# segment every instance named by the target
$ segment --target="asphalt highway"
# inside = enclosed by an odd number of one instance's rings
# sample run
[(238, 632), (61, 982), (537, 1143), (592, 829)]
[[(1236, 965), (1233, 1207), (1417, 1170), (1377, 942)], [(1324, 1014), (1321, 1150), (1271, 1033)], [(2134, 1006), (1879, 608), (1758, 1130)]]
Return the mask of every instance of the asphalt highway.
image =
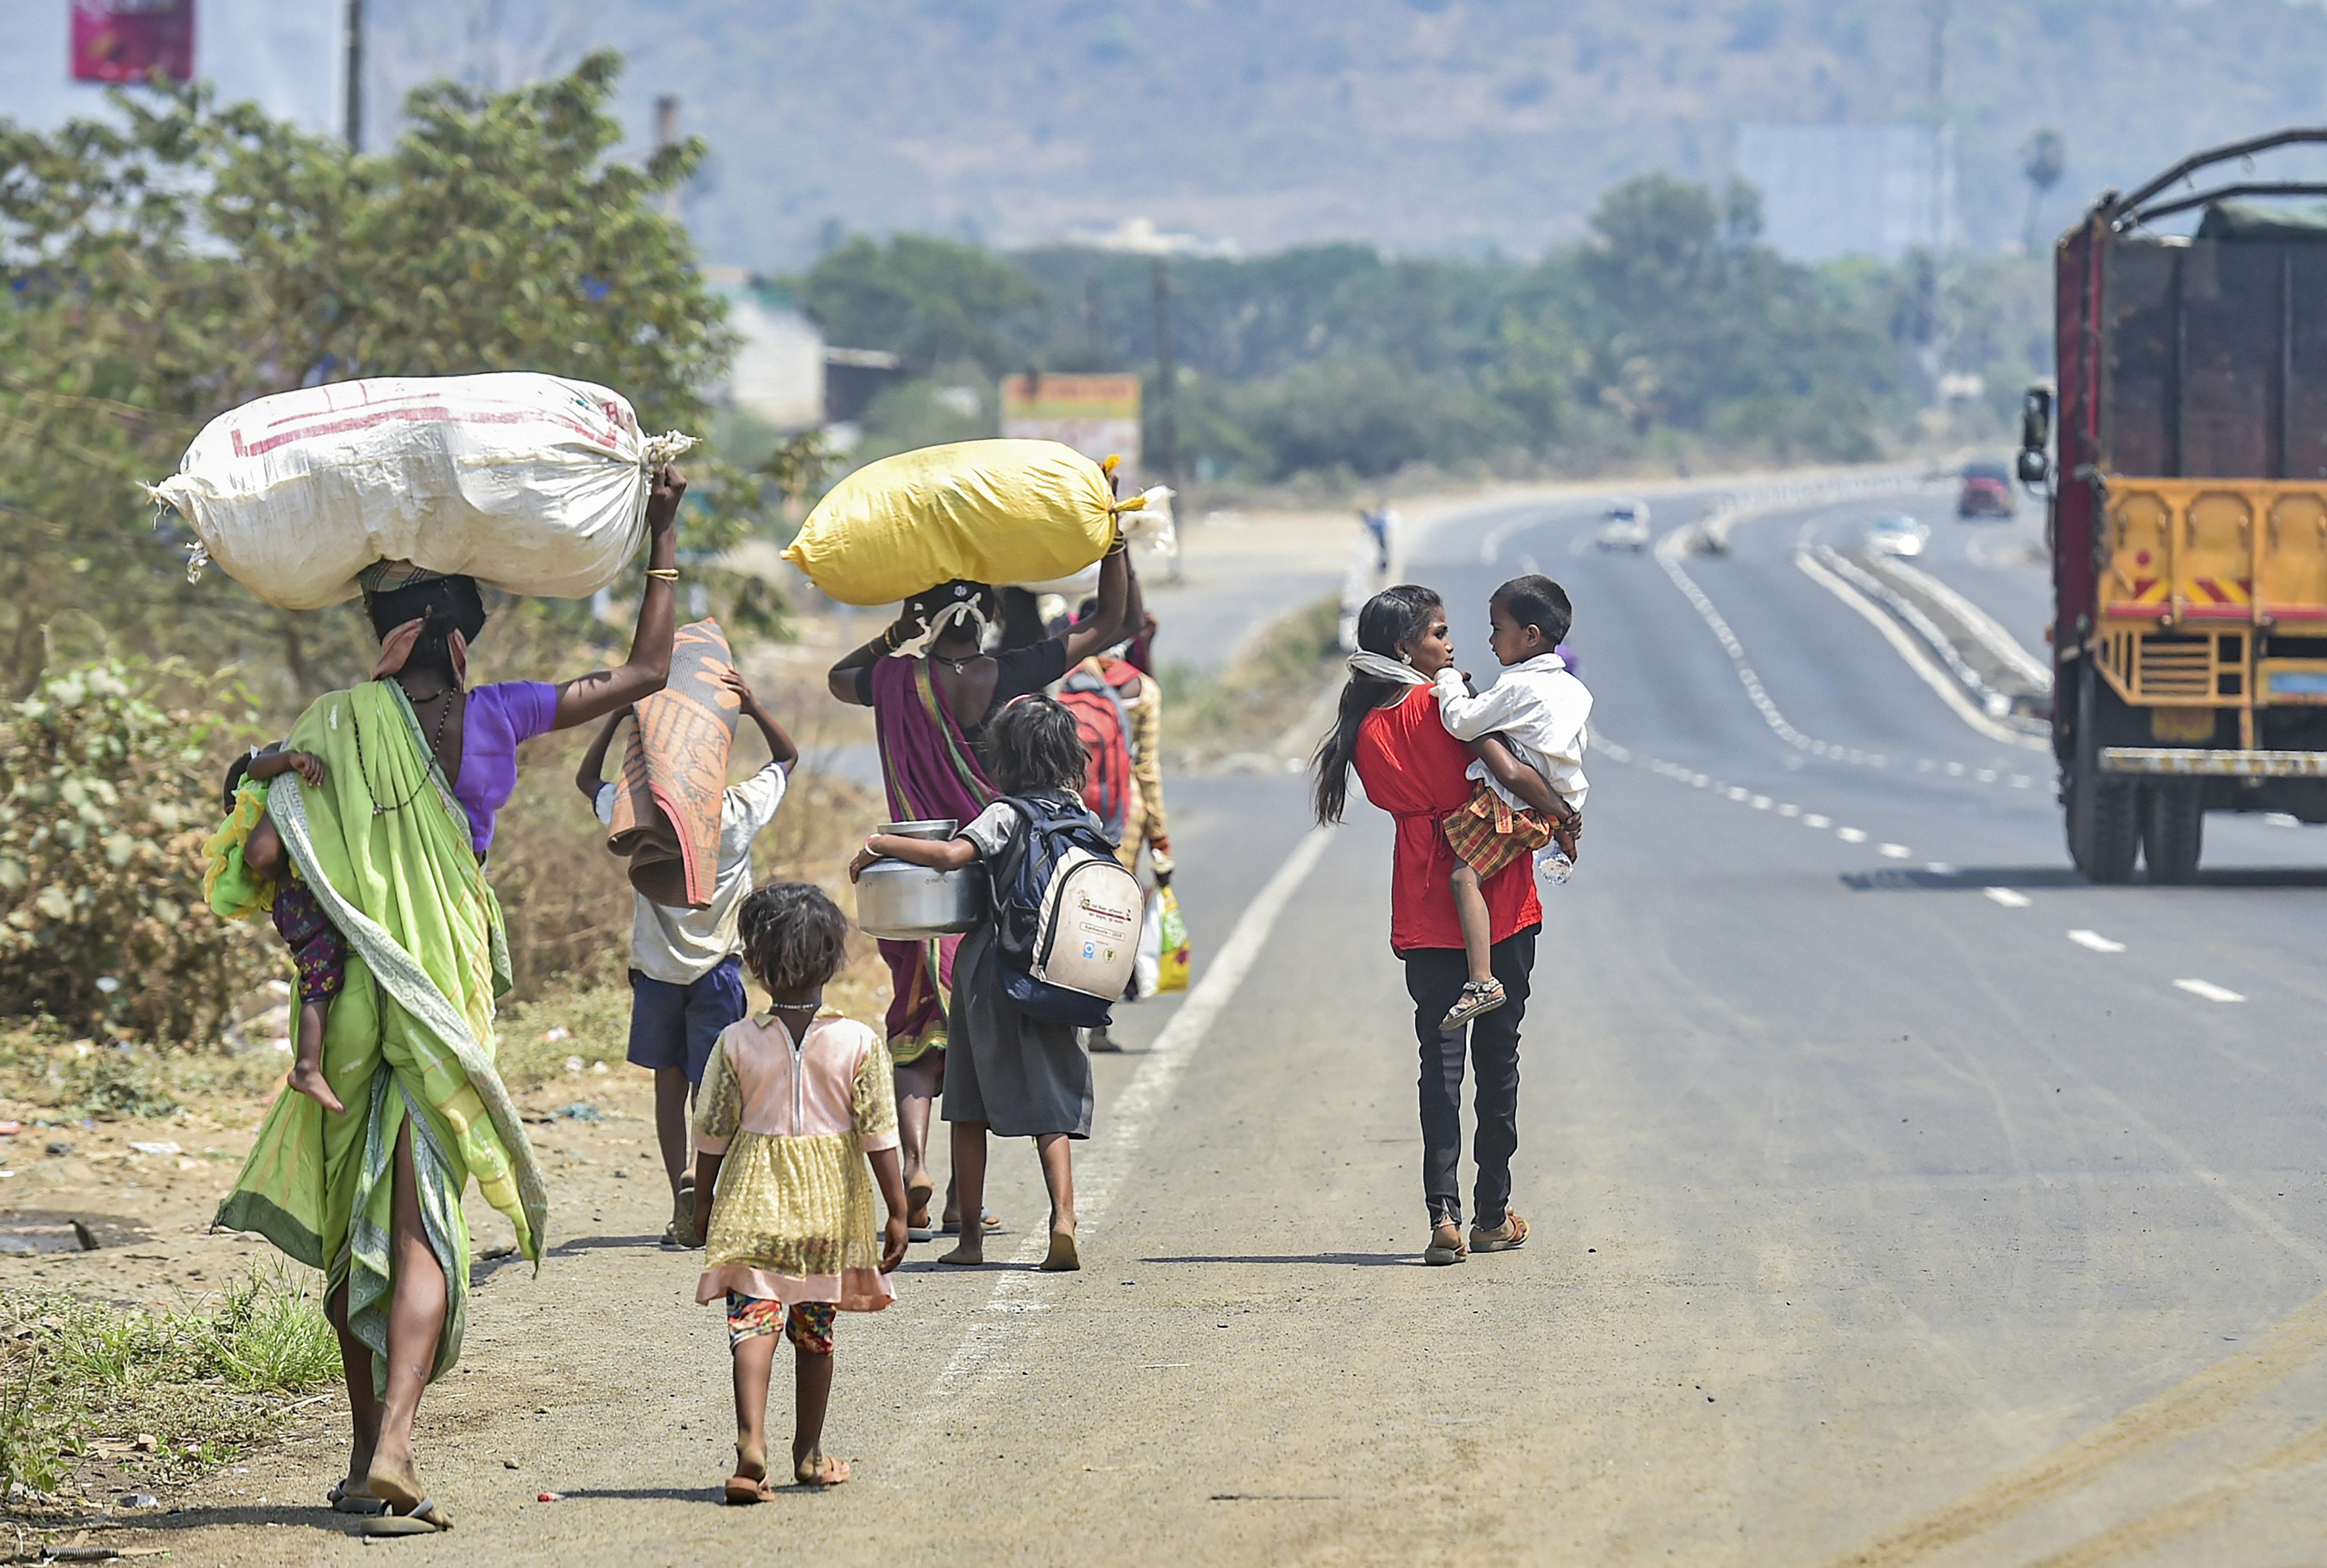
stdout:
[[(1749, 518), (1722, 558), (1596, 550), (1594, 503), (1495, 503), (1441, 524), (1409, 565), (1449, 600), (1461, 662), (1484, 681), (1487, 591), (1530, 565), (1567, 583), (1596, 711), (1585, 853), (1573, 882), (1550, 896), (1526, 1038), (1516, 1205), (1536, 1226), (1524, 1251), (1425, 1269), (1410, 1005), (1388, 947), (1388, 821), (1360, 802), (1338, 831), (1316, 834), (1292, 777), (1170, 781), (1199, 983), (1187, 1000), (1121, 1010), (1126, 1054), (1102, 1059), (1096, 1134), (1079, 1149), (1085, 1271), (1039, 1275), (1041, 1193), (1030, 1149), (997, 1147), (991, 1202), (1014, 1223), (986, 1271), (944, 1271), (917, 1246), (889, 1312), (843, 1321), (827, 1449), (858, 1462), (850, 1486), (743, 1511), (715, 1506), (729, 1426), (724, 1341), (685, 1257), (574, 1238), (537, 1280), (498, 1274), (472, 1309), (471, 1375), (428, 1407), (434, 1486), (462, 1523), (453, 1536), (369, 1549), (495, 1564), (691, 1562), (1291, 1563), (2272, 1563), (2313, 1560), (2327, 1532), (2327, 1183), (2322, 1183), (2321, 940), (2327, 925), (2327, 837), (2257, 819), (2210, 818), (2205, 868), (2193, 886), (2089, 888), (2068, 867), (2048, 751), (1973, 727), (1862, 613), (1798, 563), (1808, 546), (1851, 546), (1878, 511), (1914, 509), (1934, 536), (1921, 565), (2042, 655), (2043, 568), (2027, 559), (2035, 522), (1959, 524), (1937, 491)], [(276, 1528), (213, 1538), (215, 1561), (372, 1561), (359, 1542)], [(789, 1376), (780, 1361), (771, 1432), (788, 1428)], [(1694, 509), (1659, 502), (1659, 536)], [(523, 1479), (491, 1461), (523, 1445)]]

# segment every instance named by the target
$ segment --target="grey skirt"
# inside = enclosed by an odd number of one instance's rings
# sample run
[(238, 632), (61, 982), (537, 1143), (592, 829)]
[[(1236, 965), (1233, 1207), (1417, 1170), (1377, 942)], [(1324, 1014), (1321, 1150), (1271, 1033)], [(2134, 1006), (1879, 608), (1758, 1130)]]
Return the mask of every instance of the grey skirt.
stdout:
[(1011, 1137), (1063, 1134), (1079, 1140), (1089, 1137), (1095, 1096), (1091, 1061), (1073, 1026), (1029, 1017), (1015, 1009), (1002, 991), (999, 958), (991, 925), (980, 925), (966, 934), (956, 954), (949, 1023), (942, 1116), (949, 1123), (986, 1123), (995, 1134)]

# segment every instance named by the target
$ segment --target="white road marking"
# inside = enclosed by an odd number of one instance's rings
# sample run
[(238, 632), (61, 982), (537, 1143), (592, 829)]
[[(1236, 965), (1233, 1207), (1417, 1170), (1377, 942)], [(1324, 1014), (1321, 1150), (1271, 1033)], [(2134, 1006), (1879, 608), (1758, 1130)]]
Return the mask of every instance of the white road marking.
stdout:
[(1737, 802), (1745, 802), (1749, 798), (1749, 791), (1738, 787), (1730, 787), (1724, 791), (1727, 798)]
[(2219, 1003), (2241, 1003), (2248, 999), (2244, 995), (2202, 979), (2184, 978), (2173, 981), (2174, 986), (2207, 1000)]
[(1916, 768), (1919, 772), (1928, 773), (1933, 771), (1936, 765), (1930, 759), (1920, 759), (1916, 763)]
[(1796, 804), (1788, 803), (1780, 805), (1777, 808), (1780, 816), (1786, 817), (1794, 817), (1800, 815), (1800, 808)]
[(1846, 843), (1856, 844), (1864, 842), (1868, 835), (1864, 831), (1853, 827), (1846, 826), (1836, 830), (1836, 836)]
[(1751, 701), (1772, 730), (1791, 745), (1809, 749), (1814, 742), (1789, 723), (1768, 695), (1731, 628), (1696, 583), (1678, 564), (1677, 555), (1698, 525), (1691, 524), (1672, 530), (1659, 541), (1654, 552), (1655, 558), (1721, 643)]
[(1950, 762), (1946, 765), (1946, 771), (1951, 777), (1963, 777), (1967, 770), (1961, 762)]
[(1873, 625), (1913, 672), (1967, 724), (1992, 740), (2035, 750), (2048, 749), (2049, 742), (1995, 723), (1971, 702), (1954, 677), (1938, 665), (1930, 652), (1883, 610), (1804, 550), (1794, 556), (1797, 567)]
[(1942, 876), (1952, 876), (1957, 874), (1957, 868), (1949, 863), (1935, 861), (1927, 863), (1924, 869), (1931, 874)]
[[(1315, 866), (1333, 834), (1329, 826), (1308, 832), (1247, 907), (1199, 980), (1150, 1048), (1137, 1073), (1108, 1108), (1104, 1141), (1094, 1141), (1077, 1162), (1076, 1192), (1079, 1234), (1104, 1227), (1106, 1210), (1139, 1158), (1145, 1136), (1167, 1105), (1181, 1075), (1255, 963), (1285, 907)], [(1055, 1277), (1023, 1267), (1043, 1258), (1049, 1243), (1046, 1227), (1034, 1226), (1008, 1262), (1018, 1265), (1000, 1272), (986, 1310), (1000, 1317), (971, 1324), (920, 1411), (923, 1423), (934, 1422), (1006, 1347), (1006, 1341), (1020, 1331), (1014, 1314), (1038, 1308), (1028, 1300)]]
[(1773, 803), (1771, 798), (1765, 795), (1753, 795), (1750, 802), (1752, 807), (1758, 810), (1770, 810)]
[(1911, 859), (1911, 853), (1909, 847), (1893, 843), (1885, 843), (1878, 846), (1879, 853), (1887, 858), (1899, 859)]
[(2029, 775), (2014, 775), (2011, 779), (2011, 786), (2015, 789), (2026, 789), (2030, 787), (2033, 781)]
[(1985, 896), (1998, 904), (2007, 908), (2023, 908), (2029, 907), (2031, 901), (2026, 895), (2010, 888), (1990, 885), (1983, 890)]
[(1977, 781), (1983, 783), (1994, 783), (1998, 776), (1995, 770), (1992, 769), (1981, 769), (1976, 772), (1974, 776)]
[(1696, 788), (1706, 788), (1709, 782), (1708, 776), (1699, 773), (1692, 776), (1690, 781)]
[(1813, 813), (1803, 816), (1801, 819), (1805, 825), (1818, 830), (1823, 830), (1832, 826), (1831, 819), (1822, 815)]
[(2104, 937), (2089, 929), (2074, 929), (2066, 933), (2069, 939), (2091, 950), (2101, 953), (2120, 953), (2126, 951), (2126, 945)]

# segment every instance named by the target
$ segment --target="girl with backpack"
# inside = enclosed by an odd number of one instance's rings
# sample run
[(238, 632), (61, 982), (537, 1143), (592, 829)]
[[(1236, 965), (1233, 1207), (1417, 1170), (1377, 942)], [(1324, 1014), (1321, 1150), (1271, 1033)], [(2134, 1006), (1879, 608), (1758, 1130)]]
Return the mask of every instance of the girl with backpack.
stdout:
[[(980, 1211), (989, 1134), (1033, 1137), (1051, 1203), (1050, 1247), (1042, 1269), (1057, 1273), (1079, 1269), (1070, 1144), (1089, 1135), (1094, 1099), (1091, 1061), (1072, 1019), (1042, 1015), (1052, 1009), (1032, 994), (1024, 964), (1023, 919), (1030, 858), (1056, 878), (1104, 864), (1104, 874), (1130, 884), (1130, 910), (1136, 910), (1136, 884), (1117, 863), (1097, 822), (1080, 800), (1088, 758), (1072, 714), (1052, 698), (1030, 695), (1007, 705), (990, 723), (987, 750), (990, 777), (1002, 797), (944, 842), (874, 834), (849, 864), (852, 882), (875, 860), (888, 856), (948, 872), (985, 861), (995, 880), (988, 917), (963, 937), (954, 968), (943, 1118), (952, 1125), (953, 1167), (964, 1215)], [(984, 1263), (983, 1235), (964, 1225), (959, 1245), (939, 1262), (970, 1267)], [(1129, 942), (1136, 942), (1136, 913), (1132, 914)], [(1005, 931), (1016, 910), (1021, 929)], [(1099, 1020), (1105, 1003), (1093, 996)]]
[[(872, 641), (843, 657), (827, 673), (828, 690), (839, 701), (873, 709), (891, 820), (972, 819), (997, 795), (990, 775), (988, 727), (1007, 703), (1059, 681), (1074, 665), (1118, 639), (1123, 625), (1137, 625), (1145, 612), (1128, 555), (1119, 545), (1102, 561), (1095, 613), (1055, 637), (1042, 636), (1038, 618), (1026, 632), (987, 653), (986, 632), (1005, 614), (1005, 596), (987, 584), (966, 582), (942, 583), (905, 602), (898, 621)], [(903, 1164), (914, 1239), (929, 1239), (934, 1184), (925, 1159), (933, 1101), (946, 1087), (949, 1038), (947, 1010), (959, 955), (957, 940), (948, 938), (923, 941), (878, 940), (878, 949), (891, 974), (892, 999), (885, 1019), (887, 1043), (895, 1070)], [(942, 1205), (943, 1230), (954, 1230), (959, 1216), (973, 1216), (963, 1234), (977, 1231), (983, 1210), (963, 1207), (957, 1190)]]

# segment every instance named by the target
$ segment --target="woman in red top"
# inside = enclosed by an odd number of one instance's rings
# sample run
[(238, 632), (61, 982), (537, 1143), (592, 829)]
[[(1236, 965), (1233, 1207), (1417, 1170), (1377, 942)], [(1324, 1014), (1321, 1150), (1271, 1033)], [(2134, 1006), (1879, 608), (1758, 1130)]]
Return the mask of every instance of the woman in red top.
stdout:
[[(1509, 1208), (1509, 1161), (1516, 1148), (1519, 1037), (1541, 917), (1529, 857), (1523, 857), (1482, 884), (1491, 920), (1491, 966), (1510, 1001), (1468, 1024), (1469, 1053), (1477, 1075), (1473, 1224), (1465, 1247), (1458, 1179), (1465, 1029), (1441, 1034), (1440, 1022), (1461, 992), (1467, 973), (1461, 929), (1449, 882), (1455, 862), (1441, 824), (1470, 798), (1467, 769), (1475, 751), (1445, 732), (1430, 680), (1453, 658), (1443, 602), (1429, 588), (1398, 584), (1369, 599), (1357, 618), (1358, 642), (1334, 731), (1319, 745), (1314, 807), (1320, 822), (1339, 821), (1345, 808), (1349, 770), (1354, 766), (1369, 799), (1396, 818), (1390, 946), (1406, 967), (1420, 1048), (1419, 1108), (1425, 1145), (1423, 1181), (1433, 1234), (1424, 1259), (1432, 1265), (1458, 1263), (1471, 1251), (1506, 1251), (1525, 1242), (1528, 1224)], [(1490, 736), (1476, 750), (1500, 778), (1522, 797), (1541, 789), (1541, 779)]]

